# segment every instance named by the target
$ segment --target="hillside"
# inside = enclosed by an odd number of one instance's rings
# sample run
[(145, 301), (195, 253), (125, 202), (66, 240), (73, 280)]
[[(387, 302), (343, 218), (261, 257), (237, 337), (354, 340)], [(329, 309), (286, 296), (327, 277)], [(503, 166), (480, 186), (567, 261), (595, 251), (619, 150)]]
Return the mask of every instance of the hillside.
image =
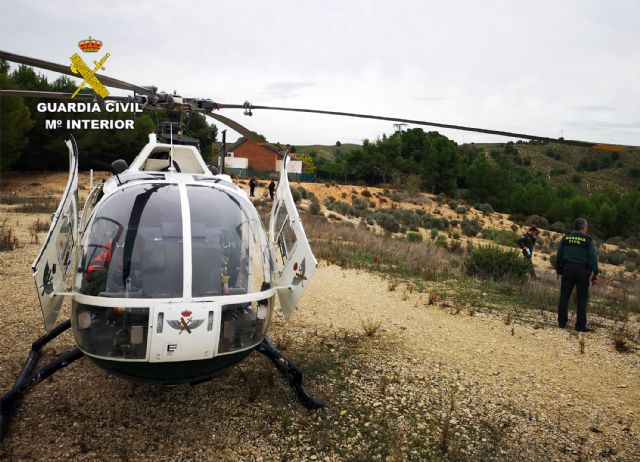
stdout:
[[(619, 192), (627, 192), (640, 185), (640, 147), (629, 148), (619, 153), (609, 153), (590, 149), (564, 145), (537, 145), (521, 143), (514, 146), (522, 160), (530, 159), (530, 166), (534, 172), (543, 172), (554, 186), (560, 186), (570, 183), (576, 184), (573, 180), (574, 175), (579, 175), (580, 181), (577, 185), (582, 186), (587, 193), (611, 188)], [(507, 144), (501, 143), (474, 145), (489, 155), (493, 151), (503, 151)], [(578, 168), (581, 161), (589, 168), (595, 168), (595, 164), (588, 165), (588, 162), (597, 161), (599, 167), (604, 163), (611, 162), (610, 166), (592, 171), (587, 171)], [(637, 172), (634, 178), (632, 171)]]

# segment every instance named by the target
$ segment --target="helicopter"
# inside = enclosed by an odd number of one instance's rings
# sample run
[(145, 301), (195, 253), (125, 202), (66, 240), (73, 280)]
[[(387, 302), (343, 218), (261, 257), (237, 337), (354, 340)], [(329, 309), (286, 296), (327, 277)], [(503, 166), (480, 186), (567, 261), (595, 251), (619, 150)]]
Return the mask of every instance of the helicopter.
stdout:
[[(281, 150), (282, 163), (267, 230), (246, 191), (235, 185), (229, 176), (206, 165), (194, 140), (187, 140), (171, 121), (159, 134), (149, 133), (148, 142), (130, 164), (121, 159), (112, 163), (112, 178), (92, 187), (80, 213), (78, 195), (78, 147), (72, 135), (66, 142), (69, 159), (69, 177), (45, 240), (32, 268), (47, 334), (35, 340), (13, 388), (0, 399), (0, 437), (4, 436), (18, 404), (29, 389), (59, 370), (84, 357), (110, 373), (129, 380), (166, 385), (202, 383), (257, 351), (270, 359), (292, 389), (299, 402), (308, 409), (321, 408), (326, 402), (309, 394), (303, 383), (303, 370), (280, 353), (267, 336), (277, 297), (285, 319), (291, 318), (318, 266), (290, 190), (287, 171), (289, 153)], [(110, 100), (136, 102), (144, 108), (165, 110), (172, 114), (199, 112), (235, 130), (251, 142), (262, 143), (263, 139), (239, 123), (218, 113), (224, 109), (241, 109), (250, 117), (254, 110), (276, 110), (363, 118), (447, 128), (618, 151), (622, 146), (563, 139), (402, 118), (322, 110), (239, 104), (222, 104), (206, 98), (188, 98), (161, 92), (155, 87), (141, 87), (100, 74), (103, 85), (134, 92), (132, 96), (106, 96), (21, 90), (0, 89), (0, 96), (17, 96), (49, 99)], [(41, 368), (35, 369), (44, 346), (70, 328), (78, 346)], [(0, 58), (77, 77), (69, 67), (0, 50)], [(67, 296), (71, 299), (71, 318), (57, 324), (60, 307)]]

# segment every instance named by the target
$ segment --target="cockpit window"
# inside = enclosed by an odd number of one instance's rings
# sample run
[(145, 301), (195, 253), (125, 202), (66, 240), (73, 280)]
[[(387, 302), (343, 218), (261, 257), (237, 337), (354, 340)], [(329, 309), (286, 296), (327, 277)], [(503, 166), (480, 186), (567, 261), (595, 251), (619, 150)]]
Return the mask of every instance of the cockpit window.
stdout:
[(80, 293), (96, 296), (124, 298), (166, 298), (181, 297), (183, 290), (183, 246), (180, 198), (178, 186), (170, 184), (144, 184), (128, 187), (109, 196), (95, 213), (89, 232), (85, 234), (81, 271)]
[(253, 229), (251, 220), (247, 213), (233, 197), (223, 191), (209, 187), (188, 186), (187, 190), (191, 219), (192, 257), (192, 296), (197, 297), (244, 294), (261, 291), (265, 278), (262, 251), (259, 241), (258, 229)]

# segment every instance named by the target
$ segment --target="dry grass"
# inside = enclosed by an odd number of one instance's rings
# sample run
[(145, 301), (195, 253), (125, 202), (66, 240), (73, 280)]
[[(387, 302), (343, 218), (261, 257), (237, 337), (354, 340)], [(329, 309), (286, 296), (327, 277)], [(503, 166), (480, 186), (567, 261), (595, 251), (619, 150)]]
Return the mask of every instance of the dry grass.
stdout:
[(585, 353), (586, 342), (585, 338), (583, 334), (578, 334), (578, 338), (579, 348), (580, 353), (583, 354)]
[(25, 213), (53, 213), (56, 209), (60, 198), (48, 196), (25, 196), (13, 194), (4, 194), (0, 196), (0, 204), (15, 206), (13, 209), (14, 212)]
[(623, 334), (619, 333), (615, 333), (613, 336), (613, 341), (615, 349), (619, 352), (628, 352), (632, 350), (632, 345)]
[(374, 316), (366, 315), (360, 319), (361, 324), (363, 329), (365, 333), (368, 337), (374, 337), (378, 332), (382, 326), (382, 321)]
[(13, 233), (13, 228), (7, 225), (7, 219), (4, 219), (0, 225), (0, 251), (12, 251), (19, 247), (19, 241), (17, 237)]
[(416, 243), (386, 235), (381, 235), (355, 226), (349, 222), (332, 223), (320, 216), (306, 215), (305, 220), (305, 229), (312, 243), (312, 247), (317, 256), (341, 267), (373, 270), (407, 278), (418, 277), (424, 280), (441, 280), (455, 274), (460, 265), (459, 258), (436, 246), (426, 242)]

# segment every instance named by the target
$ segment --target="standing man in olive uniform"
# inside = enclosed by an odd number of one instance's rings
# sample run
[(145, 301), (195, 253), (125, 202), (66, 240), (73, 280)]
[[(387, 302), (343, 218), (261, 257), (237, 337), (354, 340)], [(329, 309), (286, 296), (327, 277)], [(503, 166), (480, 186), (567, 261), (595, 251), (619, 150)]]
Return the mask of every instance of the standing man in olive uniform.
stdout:
[(587, 305), (590, 277), (594, 284), (598, 283), (600, 274), (595, 246), (591, 238), (586, 235), (588, 228), (587, 220), (579, 218), (574, 221), (574, 230), (562, 238), (558, 248), (556, 260), (556, 273), (562, 275), (560, 297), (558, 308), (558, 322), (560, 328), (565, 328), (568, 320), (568, 305), (574, 286), (577, 290), (577, 313), (575, 329), (579, 332), (588, 332), (592, 329), (587, 328)]
[(529, 268), (529, 274), (533, 279), (537, 279), (538, 277), (535, 271), (532, 258), (533, 250), (539, 231), (535, 226), (531, 226), (527, 232), (520, 237), (517, 241), (518, 246), (522, 249), (523, 255), (528, 262)]

